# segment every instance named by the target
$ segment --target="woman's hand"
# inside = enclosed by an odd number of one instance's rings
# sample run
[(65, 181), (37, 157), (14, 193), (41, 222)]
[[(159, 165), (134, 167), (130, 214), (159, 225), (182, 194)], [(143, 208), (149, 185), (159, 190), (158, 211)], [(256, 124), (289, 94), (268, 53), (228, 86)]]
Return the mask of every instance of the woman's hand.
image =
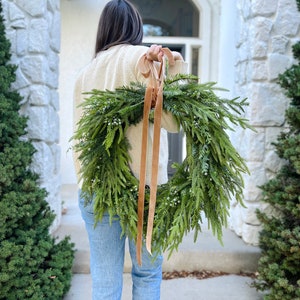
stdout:
[[(164, 54), (164, 49), (163, 51), (162, 45), (158, 45), (154, 44), (150, 46), (146, 54), (146, 57), (148, 60), (161, 62), (163, 58)], [(173, 61), (169, 56), (169, 58), (172, 62), (171, 61), (171, 65), (175, 63), (176, 60), (184, 61), (182, 56), (179, 52), (175, 51), (169, 51), (168, 54), (173, 56)]]
[(146, 58), (149, 60), (153, 61), (157, 61), (161, 62), (164, 55), (164, 53), (162, 49), (162, 47), (163, 46), (154, 44), (152, 45), (151, 45), (146, 54)]

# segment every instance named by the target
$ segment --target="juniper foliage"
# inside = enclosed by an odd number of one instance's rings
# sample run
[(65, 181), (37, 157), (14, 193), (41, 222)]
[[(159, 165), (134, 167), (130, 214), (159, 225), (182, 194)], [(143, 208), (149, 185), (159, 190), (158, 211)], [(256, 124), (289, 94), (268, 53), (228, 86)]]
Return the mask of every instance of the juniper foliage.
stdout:
[[(271, 217), (260, 211), (256, 212), (263, 226), (263, 230), (261, 231), (259, 241), (262, 252), (258, 269), (259, 275), (258, 280), (254, 285), (257, 289), (268, 292), (263, 299), (270, 300), (293, 300), (300, 299), (300, 84), (300, 67), (299, 63), (300, 59), (300, 41), (293, 46), (293, 55), (297, 62), (291, 67), (279, 76), (279, 84), (284, 90), (286, 94), (290, 99), (290, 104), (285, 114), (287, 122), (289, 126), (289, 130), (280, 134), (275, 144), (277, 152), (280, 158), (284, 159), (286, 163), (277, 174), (275, 178), (264, 184), (261, 188), (263, 192), (263, 201), (271, 205), (275, 212)], [(296, 2), (300, 11), (300, 0)]]
[(62, 299), (63, 295), (69, 290), (71, 278), (71, 270), (74, 254), (73, 245), (67, 237), (58, 244), (49, 233), (49, 228), (54, 219), (54, 215), (45, 199), (47, 195), (46, 191), (39, 187), (37, 174), (30, 171), (30, 166), (35, 149), (26, 137), (27, 118), (19, 115), (21, 96), (10, 88), (15, 79), (16, 66), (10, 64), (10, 42), (6, 39), (4, 21), (2, 14), (2, 6), (0, 1), (0, 175), (0, 299), (10, 300), (23, 299), (42, 300), (40, 299), (55, 300)]

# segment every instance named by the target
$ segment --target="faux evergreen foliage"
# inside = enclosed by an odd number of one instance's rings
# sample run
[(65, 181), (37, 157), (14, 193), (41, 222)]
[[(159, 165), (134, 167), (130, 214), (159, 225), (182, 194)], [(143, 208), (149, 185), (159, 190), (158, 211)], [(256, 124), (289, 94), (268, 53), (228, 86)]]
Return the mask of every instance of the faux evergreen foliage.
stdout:
[[(259, 240), (262, 251), (262, 256), (260, 260), (258, 269), (259, 275), (258, 281), (254, 285), (256, 288), (267, 292), (264, 299), (269, 300), (300, 300), (300, 88), (299, 84), (300, 80), (300, 67), (299, 63), (300, 55), (300, 41), (293, 48), (294, 57), (298, 62), (279, 76), (279, 84), (284, 90), (286, 94), (290, 99), (290, 105), (286, 112), (286, 121), (289, 126), (289, 130), (280, 134), (275, 144), (278, 156), (285, 159), (286, 163), (274, 178), (261, 187), (263, 192), (263, 201), (269, 204), (274, 208), (276, 213), (272, 216), (268, 216), (264, 213), (258, 211), (258, 217), (263, 226)], [(297, 0), (298, 8), (300, 9), (299, 2)]]
[[(242, 203), (242, 194), (243, 184), (242, 173), (247, 172), (247, 168), (243, 160), (232, 145), (226, 132), (232, 124), (248, 128), (247, 122), (241, 115), (246, 104), (245, 100), (235, 99), (229, 100), (218, 97), (214, 92), (216, 88), (214, 83), (198, 84), (198, 78), (188, 75), (179, 75), (173, 78), (166, 79), (164, 86), (164, 109), (172, 113), (184, 131), (186, 138), (187, 155), (182, 164), (174, 164), (175, 173), (169, 182), (158, 187), (154, 224), (153, 239), (152, 246), (156, 249), (173, 251), (177, 248), (185, 234), (191, 230), (195, 231), (195, 241), (201, 229), (202, 217), (204, 213), (214, 234), (221, 240), (223, 226), (226, 226), (230, 200), (232, 196)], [(106, 209), (112, 218), (116, 213), (120, 218), (121, 226), (132, 238), (136, 238), (138, 181), (132, 174), (128, 165), (129, 158), (128, 151), (129, 144), (125, 136), (126, 129), (142, 120), (145, 86), (134, 82), (131, 86), (118, 89), (114, 92), (94, 90), (88, 94), (83, 106), (83, 115), (78, 125), (78, 129), (73, 138), (76, 142), (74, 150), (80, 152), (81, 168), (81, 174), (83, 181), (82, 190), (87, 201), (94, 199), (96, 219), (100, 220)], [(147, 208), (149, 197), (149, 188), (146, 192), (145, 209), (145, 220), (147, 220)], [(150, 114), (150, 121), (154, 116)]]
[(10, 42), (6, 39), (2, 13), (2, 7), (0, 1), (0, 175), (0, 299), (10, 300), (23, 299), (42, 300), (40, 299), (55, 300), (62, 299), (64, 294), (69, 290), (72, 272), (71, 271), (74, 255), (73, 244), (66, 238), (58, 244), (49, 233), (49, 228), (54, 219), (54, 215), (50, 210), (49, 206), (45, 199), (47, 195), (46, 191), (38, 186), (38, 176), (30, 171), (30, 165), (35, 151), (31, 143), (25, 138), (26, 134), (27, 119), (19, 115), (21, 96), (16, 92), (11, 90), (11, 85), (15, 80), (16, 67), (10, 64)]

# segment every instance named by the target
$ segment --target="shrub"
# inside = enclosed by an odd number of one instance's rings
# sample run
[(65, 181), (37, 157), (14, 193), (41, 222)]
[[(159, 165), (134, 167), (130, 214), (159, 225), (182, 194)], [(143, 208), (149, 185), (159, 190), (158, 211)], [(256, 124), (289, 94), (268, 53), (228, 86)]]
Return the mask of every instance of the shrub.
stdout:
[(0, 1), (0, 175), (0, 299), (12, 300), (19, 299), (34, 299), (38, 300), (45, 299), (61, 299), (69, 289), (72, 274), (71, 269), (74, 257), (73, 245), (68, 237), (58, 243), (49, 233), (49, 228), (54, 219), (54, 215), (45, 199), (48, 193), (38, 185), (38, 175), (30, 171), (30, 166), (35, 149), (26, 137), (27, 118), (19, 115), (21, 97), (17, 92), (11, 90), (11, 85), (15, 80), (16, 66), (10, 64), (10, 44), (5, 35), (4, 21), (2, 15), (2, 6)]
[[(260, 211), (256, 212), (263, 226), (259, 241), (262, 252), (258, 269), (259, 275), (258, 280), (254, 285), (257, 289), (268, 292), (265, 296), (265, 300), (293, 300), (300, 299), (300, 108), (300, 67), (299, 63), (300, 55), (300, 41), (293, 46), (293, 53), (295, 58), (298, 62), (279, 76), (279, 84), (285, 91), (287, 96), (291, 99), (290, 104), (286, 112), (286, 120), (289, 126), (288, 131), (280, 134), (275, 145), (278, 156), (287, 162), (282, 168), (275, 178), (264, 184), (261, 188), (263, 192), (263, 201), (269, 204), (275, 209), (276, 213), (272, 216), (268, 216), (264, 213)], [(298, 0), (297, 5), (300, 11), (300, 1)]]

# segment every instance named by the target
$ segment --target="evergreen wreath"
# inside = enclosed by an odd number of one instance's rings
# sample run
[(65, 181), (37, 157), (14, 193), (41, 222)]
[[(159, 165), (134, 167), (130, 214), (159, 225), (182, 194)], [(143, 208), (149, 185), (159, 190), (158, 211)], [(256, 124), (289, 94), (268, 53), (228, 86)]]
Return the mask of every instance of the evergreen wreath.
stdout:
[[(222, 242), (222, 227), (227, 225), (231, 197), (242, 205), (243, 178), (241, 173), (249, 173), (245, 162), (231, 143), (226, 130), (233, 130), (229, 123), (246, 129), (251, 127), (243, 116), (246, 99), (235, 98), (230, 100), (221, 98), (214, 93), (217, 89), (215, 83), (200, 84), (194, 75), (181, 75), (165, 79), (163, 95), (164, 96), (163, 109), (172, 113), (181, 127), (186, 137), (186, 156), (182, 163), (172, 164), (176, 171), (168, 183), (158, 186), (153, 233), (153, 250), (169, 250), (170, 254), (177, 249), (185, 234), (194, 229), (194, 241), (201, 230), (202, 217), (204, 213), (213, 232)], [(126, 129), (142, 120), (145, 85), (133, 82), (130, 86), (119, 88), (114, 91), (93, 90), (87, 94), (87, 98), (82, 105), (83, 114), (77, 125), (77, 130), (72, 138), (76, 143), (73, 147), (75, 152), (80, 152), (82, 188), (83, 196), (87, 202), (94, 200), (95, 221), (101, 220), (104, 212), (108, 211), (111, 219), (118, 215), (123, 232), (128, 234), (131, 238), (136, 238), (137, 230), (137, 215), (138, 181), (132, 174), (128, 165), (130, 158), (127, 150), (130, 146), (125, 136)], [(146, 187), (145, 204), (145, 220), (147, 220), (147, 213), (150, 190)]]

